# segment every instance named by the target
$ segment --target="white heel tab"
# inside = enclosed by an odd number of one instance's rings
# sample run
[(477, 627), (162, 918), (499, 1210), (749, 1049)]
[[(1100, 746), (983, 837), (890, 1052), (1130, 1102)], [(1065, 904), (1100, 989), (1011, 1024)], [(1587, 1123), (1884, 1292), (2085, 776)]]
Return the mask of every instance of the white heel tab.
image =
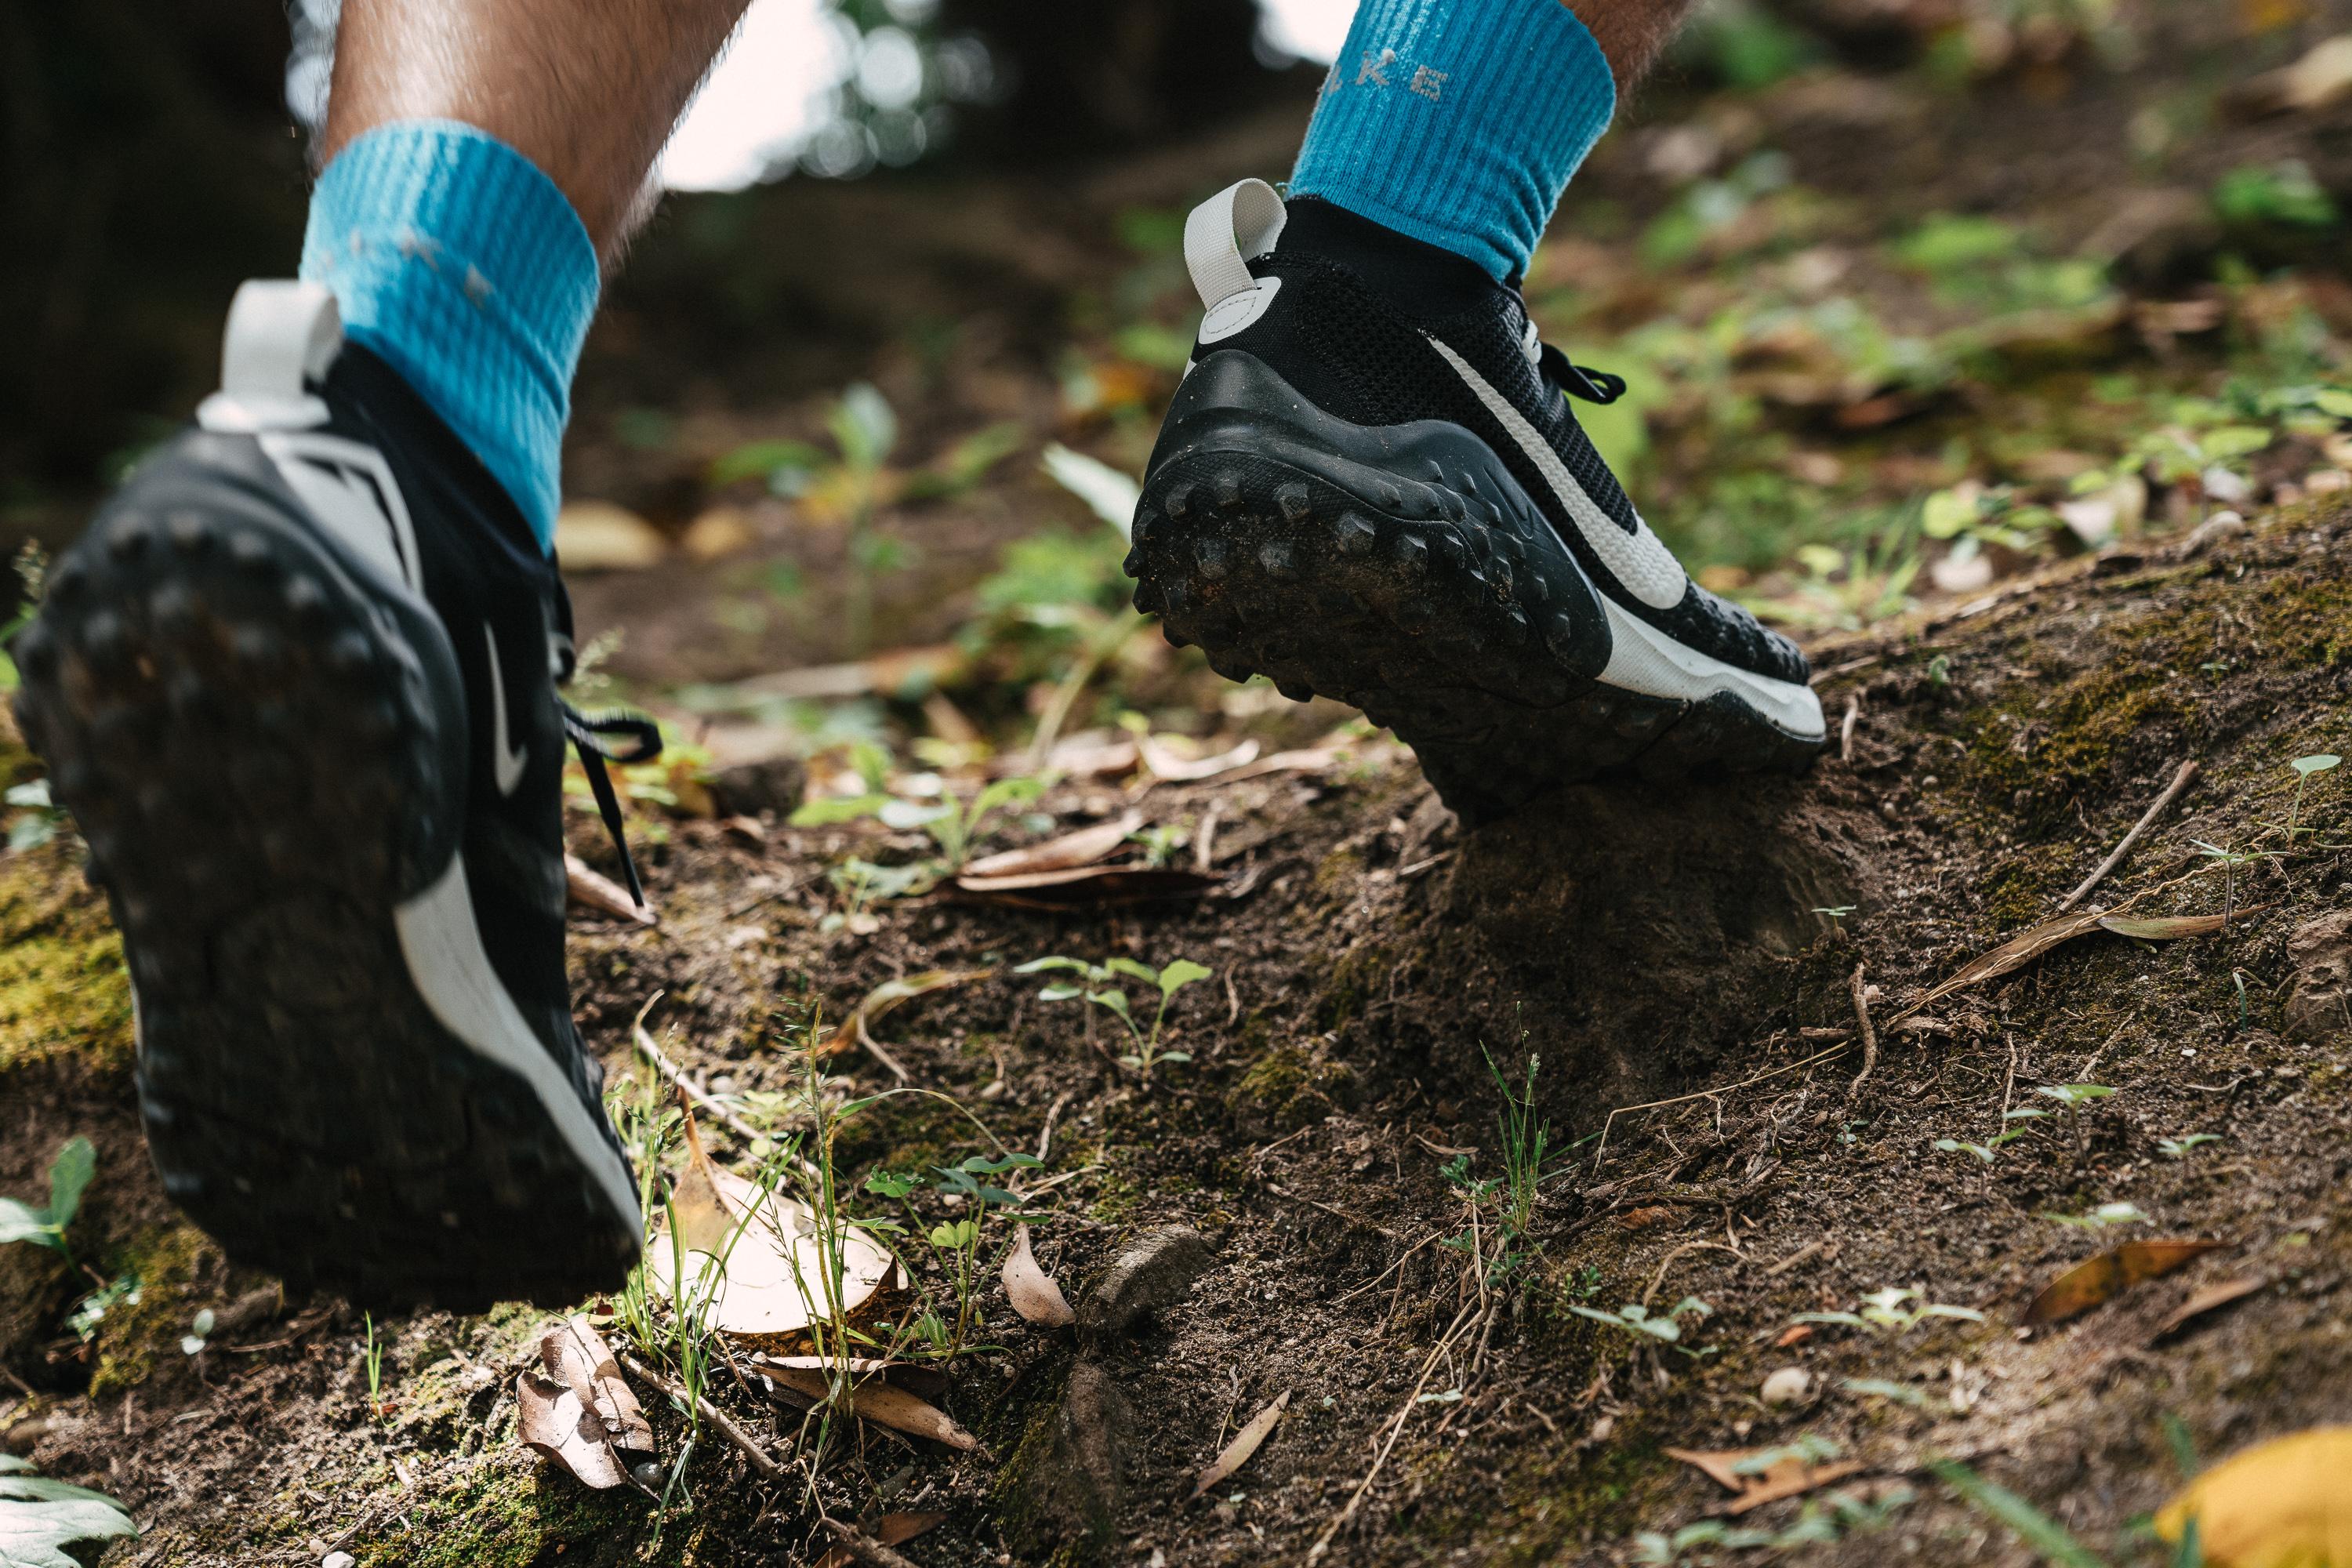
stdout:
[(252, 280), (242, 285), (233, 301), (224, 336), (222, 388), (199, 406), (198, 422), (207, 429), (247, 433), (313, 427), (330, 417), (324, 402), (309, 391), (308, 384), (323, 378), (344, 342), (338, 306), (331, 291), (320, 283), (291, 280)]
[(1256, 320), (1281, 288), (1281, 279), (1255, 279), (1248, 269), (1247, 259), (1272, 251), (1287, 219), (1284, 202), (1271, 185), (1262, 180), (1247, 179), (1234, 184), (1197, 206), (1188, 216), (1184, 235), (1184, 253), (1188, 269), (1206, 312), (1201, 332), (1201, 342), (1213, 342), (1240, 331)]

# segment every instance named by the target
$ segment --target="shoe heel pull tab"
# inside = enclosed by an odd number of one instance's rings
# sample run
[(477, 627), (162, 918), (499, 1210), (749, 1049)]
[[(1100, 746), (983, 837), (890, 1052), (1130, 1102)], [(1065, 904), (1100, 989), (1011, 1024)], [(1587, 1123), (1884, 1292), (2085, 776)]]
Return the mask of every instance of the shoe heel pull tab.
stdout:
[(1247, 259), (1272, 251), (1287, 218), (1284, 202), (1271, 185), (1259, 179), (1247, 179), (1234, 184), (1197, 206), (1188, 217), (1183, 237), (1187, 268), (1206, 311), (1199, 339), (1204, 345), (1235, 334), (1256, 321), (1281, 288), (1280, 278), (1255, 279), (1248, 269)]
[(230, 309), (224, 336), (222, 387), (199, 406), (198, 422), (207, 429), (242, 433), (307, 428), (325, 423), (330, 416), (323, 400), (310, 392), (309, 384), (322, 380), (341, 350), (343, 337), (336, 299), (323, 284), (295, 280), (250, 280), (240, 286)]

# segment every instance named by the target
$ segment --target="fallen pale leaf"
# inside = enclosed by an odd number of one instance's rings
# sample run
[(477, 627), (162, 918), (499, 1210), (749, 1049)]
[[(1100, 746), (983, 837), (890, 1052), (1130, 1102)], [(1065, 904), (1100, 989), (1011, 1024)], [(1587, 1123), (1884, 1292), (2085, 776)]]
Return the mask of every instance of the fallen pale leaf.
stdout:
[(1736, 1495), (1719, 1510), (1726, 1514), (1736, 1515), (1772, 1501), (1801, 1494), (1860, 1471), (1865, 1467), (1856, 1460), (1811, 1465), (1793, 1454), (1779, 1459), (1759, 1473), (1745, 1473), (1734, 1468), (1771, 1451), (1760, 1448), (1720, 1451), (1696, 1451), (1668, 1447), (1663, 1450), (1669, 1457), (1695, 1467)]
[(1032, 846), (994, 854), (971, 861), (964, 867), (964, 876), (983, 878), (1061, 870), (1095, 864), (1115, 853), (1146, 821), (1140, 811), (1130, 811), (1117, 818)]
[(2151, 1337), (2151, 1341), (2160, 1340), (2170, 1335), (2195, 1319), (2255, 1293), (2269, 1282), (2262, 1278), (2246, 1277), (2223, 1281), (2205, 1288), (2193, 1294), (2168, 1316)]
[(1773, 1342), (1775, 1348), (1789, 1348), (1805, 1342), (1814, 1337), (1815, 1330), (1811, 1324), (1796, 1324), (1785, 1329)]
[(1194, 1500), (1232, 1476), (1253, 1457), (1284, 1415), (1291, 1395), (1287, 1389), (1257, 1413), (1200, 1475), (1188, 1501)]
[(1154, 868), (1123, 865), (1102, 865), (1004, 877), (959, 877), (953, 885), (959, 895), (969, 900), (1020, 908), (1045, 910), (1106, 907), (1197, 896), (1223, 885), (1223, 879), (1211, 874), (1173, 868)]
[(688, 1168), (674, 1188), (670, 1205), (677, 1227), (674, 1238), (666, 1224), (646, 1245), (647, 1278), (664, 1295), (677, 1299), (680, 1253), (684, 1252), (684, 1285), (690, 1300), (708, 1299), (703, 1319), (709, 1327), (762, 1349), (797, 1348), (812, 1322), (827, 1316), (824, 1253), (834, 1251), (841, 1272), (838, 1308), (843, 1314), (855, 1315), (892, 1278), (893, 1265), (887, 1251), (854, 1226), (841, 1227), (830, 1249), (823, 1244), (817, 1215), (804, 1205), (715, 1167), (704, 1153), (690, 1115), (687, 1118)]
[(2345, 1482), (2352, 1473), (2352, 1425), (2314, 1428), (2263, 1443), (2236, 1455), (2197, 1478), (2154, 1519), (2158, 1534), (2168, 1542), (2179, 1543), (2194, 1518), (2206, 1568), (2318, 1568), (2352, 1563), (2352, 1490)]
[(2106, 915), (2104, 910), (2089, 909), (2063, 915), (2028, 929), (1974, 960), (1953, 975), (1937, 985), (1914, 1003), (1915, 1011), (1942, 997), (2017, 971), (2062, 943), (2098, 927)]
[(628, 1478), (600, 1416), (573, 1390), (537, 1371), (526, 1370), (518, 1375), (515, 1387), (518, 1408), (517, 1436), (527, 1446), (548, 1458), (591, 1489), (608, 1489), (624, 1485)]
[[(948, 1518), (944, 1512), (887, 1513), (866, 1530), (865, 1533), (883, 1545), (894, 1547), (934, 1529)], [(852, 1568), (860, 1560), (846, 1545), (835, 1544), (816, 1561), (815, 1568)]]
[(649, 906), (636, 903), (623, 886), (586, 865), (578, 857), (566, 852), (567, 898), (572, 904), (647, 927), (657, 925), (657, 919)]
[[(844, 1035), (887, 1062), (891, 1062), (887, 1053), (870, 1031), (873, 1024), (908, 1001), (939, 991), (989, 977), (994, 971), (987, 969), (955, 970), (940, 969), (921, 972), (886, 982), (871, 990), (852, 1013), (847, 1028), (835, 1037), (829, 1048), (841, 1049)], [(893, 1070), (903, 1075), (892, 1061)]]
[(1207, 782), (1228, 784), (1288, 772), (1323, 772), (1349, 754), (1343, 750), (1333, 747), (1284, 751), (1225, 771)]
[(1258, 741), (1247, 738), (1228, 751), (1195, 760), (1183, 757), (1165, 742), (1152, 736), (1139, 737), (1138, 747), (1141, 760), (1156, 777), (1172, 783), (1199, 782), (1211, 779), (1255, 761), (1262, 749)]
[[(874, 1378), (853, 1384), (849, 1396), (851, 1411), (857, 1416), (909, 1435), (936, 1440), (961, 1450), (977, 1450), (979, 1440), (939, 1408), (908, 1392)], [(765, 1369), (772, 1382), (806, 1398), (821, 1402), (831, 1396), (831, 1383), (822, 1371), (781, 1366), (772, 1361)]]
[(562, 504), (556, 521), (554, 547), (565, 571), (572, 573), (637, 570), (658, 563), (669, 550), (667, 537), (640, 516), (613, 502), (586, 499)]
[(2213, 933), (2223, 929), (2224, 917), (2219, 914), (2189, 916), (2145, 917), (2103, 916), (2098, 922), (2103, 928), (2118, 935), (2150, 942), (2178, 940)]
[(1014, 1245), (1007, 1256), (1001, 1275), (1011, 1306), (1025, 1321), (1053, 1327), (1066, 1326), (1075, 1321), (1075, 1313), (1054, 1279), (1034, 1259), (1029, 1226), (1025, 1223), (1017, 1226)]
[(2098, 1307), (2129, 1288), (2176, 1270), (2201, 1256), (2223, 1247), (2225, 1243), (2199, 1240), (2154, 1240), (2126, 1243), (2104, 1252), (2058, 1276), (2035, 1297), (2021, 1320), (2027, 1326), (2055, 1323)]
[(638, 1401), (622, 1378), (614, 1353), (586, 1316), (575, 1315), (562, 1322), (550, 1325), (541, 1336), (540, 1350), (542, 1367), (548, 1376), (580, 1396), (583, 1404), (601, 1419), (605, 1436), (616, 1450), (648, 1455), (655, 1452), (654, 1434)]
[(1139, 751), (1132, 739), (1101, 740), (1098, 732), (1093, 736), (1068, 736), (1055, 744), (1047, 761), (1046, 771), (1072, 779), (1096, 779), (1133, 773), (1140, 759)]

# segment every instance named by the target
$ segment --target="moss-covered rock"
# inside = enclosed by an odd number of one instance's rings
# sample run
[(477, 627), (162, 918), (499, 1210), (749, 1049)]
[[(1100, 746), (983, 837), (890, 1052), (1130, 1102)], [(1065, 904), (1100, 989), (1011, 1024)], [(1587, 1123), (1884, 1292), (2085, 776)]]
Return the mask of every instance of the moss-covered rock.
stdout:
[(178, 1342), (188, 1333), (197, 1310), (217, 1294), (215, 1278), (226, 1267), (216, 1246), (192, 1226), (179, 1225), (145, 1231), (107, 1260), (113, 1275), (137, 1280), (136, 1297), (111, 1305), (99, 1328), (89, 1391), (93, 1398), (119, 1394), (147, 1382), (161, 1366), (175, 1366), (185, 1359)]
[(131, 1001), (121, 941), (110, 923), (102, 899), (81, 883), (73, 847), (62, 842), (37, 850), (0, 854), (0, 1075), (69, 1058), (83, 1071), (114, 1076), (127, 1072), (131, 1058)]
[(1270, 1047), (1248, 1068), (1227, 1093), (1226, 1107), (1245, 1131), (1287, 1132), (1308, 1124), (1352, 1103), (1357, 1097), (1357, 1079), (1353, 1068), (1293, 1044)]

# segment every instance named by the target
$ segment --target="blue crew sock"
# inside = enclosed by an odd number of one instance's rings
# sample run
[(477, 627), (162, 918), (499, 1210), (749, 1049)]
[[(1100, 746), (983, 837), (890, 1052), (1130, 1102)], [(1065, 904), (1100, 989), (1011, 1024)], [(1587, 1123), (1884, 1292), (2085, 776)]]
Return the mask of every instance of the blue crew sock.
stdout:
[(1401, 233), (1468, 257), (1503, 281), (1522, 275), (1561, 193), (1613, 115), (1616, 88), (1608, 60), (1588, 29), (1560, 0), (1363, 0), (1314, 114), (1289, 188), (1292, 195), (1321, 197)]
[(328, 164), (313, 193), (299, 275), (335, 292), (347, 336), (386, 360), (427, 401), (510, 493), (543, 545), (551, 542), (561, 491), (560, 451), (573, 372), (599, 296), (600, 272), (594, 247), (572, 206), (556, 184), (524, 156), (485, 132), (456, 121), (421, 121), (387, 124), (354, 139)]

